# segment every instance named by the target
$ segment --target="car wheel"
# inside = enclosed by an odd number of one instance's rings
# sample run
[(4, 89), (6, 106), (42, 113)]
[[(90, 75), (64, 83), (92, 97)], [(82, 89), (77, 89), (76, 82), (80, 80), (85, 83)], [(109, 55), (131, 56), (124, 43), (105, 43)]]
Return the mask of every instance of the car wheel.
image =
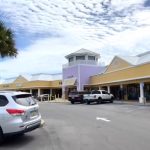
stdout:
[(0, 127), (0, 145), (2, 143), (4, 139), (2, 129)]
[(85, 103), (84, 102), (84, 100), (81, 100), (81, 104)]
[(71, 104), (74, 104), (74, 101), (71, 101)]
[(18, 136), (20, 136), (20, 137), (25, 135), (25, 133), (19, 133)]
[(111, 98), (110, 103), (113, 103), (113, 98)]
[(89, 105), (90, 103), (91, 102), (87, 100), (87, 104)]
[(97, 104), (101, 104), (102, 102), (102, 98), (100, 96), (97, 101)]

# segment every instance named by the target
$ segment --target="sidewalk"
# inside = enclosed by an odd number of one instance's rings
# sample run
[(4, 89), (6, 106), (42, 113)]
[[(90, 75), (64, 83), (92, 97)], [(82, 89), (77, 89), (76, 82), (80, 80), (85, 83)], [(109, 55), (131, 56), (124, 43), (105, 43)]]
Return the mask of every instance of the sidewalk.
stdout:
[(69, 102), (67, 99), (57, 98), (54, 100), (49, 101), (52, 103), (62, 103)]
[(56, 103), (68, 103), (69, 101), (67, 99), (57, 98), (55, 100), (45, 101), (41, 101), (43, 102)]
[(118, 100), (114, 100), (114, 104), (118, 104), (122, 105), (126, 104), (124, 105), (130, 105), (143, 106), (150, 106), (150, 102), (142, 103), (140, 103), (136, 101), (132, 101)]
[[(150, 106), (150, 102), (146, 102), (144, 105), (144, 103), (140, 103), (137, 101), (131, 101), (127, 100), (129, 101), (125, 100), (114, 100), (114, 104), (125, 105), (129, 105), (142, 106)], [(70, 103), (67, 99), (57, 98), (55, 100), (47, 101), (43, 101), (41, 102), (55, 103)]]

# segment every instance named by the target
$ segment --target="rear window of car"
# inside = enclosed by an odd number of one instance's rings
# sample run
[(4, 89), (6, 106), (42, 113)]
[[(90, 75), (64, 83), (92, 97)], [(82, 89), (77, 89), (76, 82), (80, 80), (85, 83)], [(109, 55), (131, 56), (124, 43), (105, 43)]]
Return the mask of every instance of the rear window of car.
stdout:
[(106, 91), (102, 91), (102, 94), (108, 94), (108, 92)]
[(31, 106), (36, 104), (36, 100), (33, 98), (31, 94), (20, 94), (22, 95), (18, 95), (12, 96), (15, 102), (20, 105), (27, 106)]
[(92, 91), (92, 94), (101, 94), (100, 91)]
[(6, 106), (8, 104), (8, 100), (5, 96), (1, 95), (0, 96), (0, 107)]

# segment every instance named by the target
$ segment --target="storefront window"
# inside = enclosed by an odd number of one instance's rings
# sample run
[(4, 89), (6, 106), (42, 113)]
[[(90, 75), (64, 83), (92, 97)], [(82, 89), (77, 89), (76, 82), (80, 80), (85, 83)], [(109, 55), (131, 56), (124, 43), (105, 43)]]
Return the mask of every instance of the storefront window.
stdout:
[(149, 84), (145, 84), (144, 89), (144, 96), (147, 98), (145, 99), (150, 101), (150, 82)]
[(128, 100), (138, 100), (140, 96), (140, 89), (138, 84), (131, 84), (133, 85), (128, 85), (127, 88)]

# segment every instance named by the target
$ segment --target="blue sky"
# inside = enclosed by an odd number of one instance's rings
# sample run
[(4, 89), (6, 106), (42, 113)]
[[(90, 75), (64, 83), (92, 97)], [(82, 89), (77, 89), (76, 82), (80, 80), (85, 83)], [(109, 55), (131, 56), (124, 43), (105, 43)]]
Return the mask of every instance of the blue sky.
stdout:
[(49, 73), (54, 73), (61, 72), (63, 64), (67, 63), (64, 56), (79, 49), (84, 48), (100, 53), (101, 57), (100, 61), (103, 63), (108, 64), (115, 55), (136, 55), (150, 50), (150, 4), (150, 0), (0, 0), (0, 19), (4, 21), (8, 27), (10, 27), (15, 33), (16, 44), (19, 54), (16, 59), (12, 58), (5, 59), (0, 62), (0, 78), (6, 78), (16, 76), (22, 74)]

